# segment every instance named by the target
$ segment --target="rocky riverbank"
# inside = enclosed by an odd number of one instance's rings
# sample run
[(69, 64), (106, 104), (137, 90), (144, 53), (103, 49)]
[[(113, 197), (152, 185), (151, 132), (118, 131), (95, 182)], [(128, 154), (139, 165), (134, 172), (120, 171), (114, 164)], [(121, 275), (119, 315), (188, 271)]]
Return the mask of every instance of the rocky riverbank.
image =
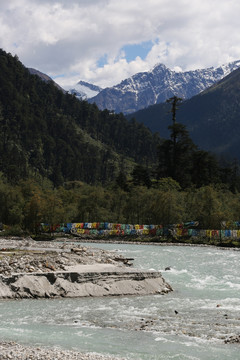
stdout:
[(0, 274), (3, 275), (8, 276), (14, 273), (27, 273), (61, 271), (68, 270), (69, 266), (72, 266), (88, 264), (110, 264), (118, 266), (125, 265), (131, 266), (131, 264), (128, 260), (117, 254), (99, 249), (81, 246), (80, 242), (77, 246), (74, 242), (62, 243), (45, 241), (37, 242), (30, 238), (26, 239), (12, 238), (7, 239), (0, 239)]
[[(160, 273), (156, 272), (142, 272), (131, 268), (133, 259), (127, 259), (116, 253), (90, 247), (82, 246), (73, 242), (36, 242), (31, 239), (11, 238), (6, 239), (0, 238), (0, 299), (21, 298), (35, 298), (48, 297), (53, 298), (61, 296), (69, 297), (90, 296), (121, 295), (139, 295), (159, 293), (164, 293), (172, 290), (170, 286), (165, 282)], [(44, 359), (49, 360), (125, 360), (119, 358), (92, 353), (83, 353), (55, 348), (23, 346), (14, 342), (0, 342), (0, 360), (40, 360)]]
[(92, 353), (86, 353), (86, 354), (74, 351), (68, 350), (63, 350), (59, 348), (50, 349), (43, 347), (35, 347), (25, 346), (18, 344), (14, 342), (0, 342), (0, 359), (3, 360), (48, 360), (124, 360), (123, 358), (119, 358)]
[(116, 253), (82, 246), (73, 242), (60, 243), (58, 242), (38, 242), (34, 241), (30, 238), (26, 239), (12, 238), (10, 239), (0, 239), (0, 298), (4, 299), (17, 298), (46, 298), (67, 297), (132, 295), (163, 294), (172, 290), (169, 284), (166, 283), (159, 272), (141, 271), (130, 267), (133, 259), (127, 259)]

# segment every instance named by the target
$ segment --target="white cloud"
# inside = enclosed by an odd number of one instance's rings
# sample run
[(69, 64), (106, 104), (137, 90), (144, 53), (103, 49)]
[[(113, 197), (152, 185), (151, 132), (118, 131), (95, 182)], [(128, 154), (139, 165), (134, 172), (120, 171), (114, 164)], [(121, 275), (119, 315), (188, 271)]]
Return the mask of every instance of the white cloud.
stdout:
[[(217, 65), (240, 58), (240, 25), (238, 17), (240, 12), (240, 4), (238, 0), (171, 0), (130, 0), (11, 0), (0, 2), (0, 45), (3, 49), (19, 56), (21, 61), (27, 66), (36, 68), (54, 77), (65, 74), (56, 80), (63, 86), (80, 80), (84, 80), (95, 83), (101, 86), (110, 86), (140, 71), (147, 71), (157, 63), (161, 62), (173, 69), (177, 67), (186, 70)], [(145, 59), (141, 59), (137, 53), (135, 59), (127, 62), (127, 53), (122, 52), (123, 47), (130, 44), (139, 44), (147, 41), (153, 41), (153, 45)], [(98, 62), (104, 55), (108, 62), (102, 67), (98, 67)]]

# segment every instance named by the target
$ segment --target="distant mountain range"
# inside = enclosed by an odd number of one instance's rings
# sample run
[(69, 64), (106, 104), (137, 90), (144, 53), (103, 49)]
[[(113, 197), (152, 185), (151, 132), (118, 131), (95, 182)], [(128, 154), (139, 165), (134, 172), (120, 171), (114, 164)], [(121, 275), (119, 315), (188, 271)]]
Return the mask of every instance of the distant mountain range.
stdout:
[[(134, 118), (154, 132), (158, 132), (161, 137), (165, 138), (169, 136), (168, 126), (171, 122), (171, 118), (169, 104), (164, 103), (166, 99), (174, 95), (185, 99), (177, 113), (177, 121), (186, 125), (192, 139), (200, 148), (220, 154), (229, 155), (230, 158), (240, 158), (240, 123), (239, 119), (240, 109), (240, 61), (235, 61), (216, 68), (211, 68), (186, 72), (175, 72), (160, 64), (154, 67), (153, 71), (137, 74), (115, 86), (111, 88), (103, 89), (82, 81), (77, 84), (71, 92), (81, 99), (86, 99), (91, 103), (95, 102), (100, 109), (107, 109), (125, 113), (128, 119)], [(50, 81), (48, 76), (37, 71), (37, 74), (45, 81)], [(134, 109), (142, 109), (134, 112)], [(91, 98), (94, 93), (98, 94)], [(32, 68), (30, 73), (34, 73)]]
[[(228, 155), (231, 159), (236, 158), (240, 160), (240, 69), (237, 69), (217, 83), (199, 94), (186, 101), (184, 101), (177, 112), (177, 121), (186, 125), (192, 139), (201, 148), (219, 154)], [(160, 136), (165, 138), (169, 137), (169, 132), (168, 127), (171, 123), (170, 104), (164, 103), (151, 106), (146, 109), (141, 110), (128, 116), (128, 118), (134, 117), (137, 121), (142, 123), (149, 127), (154, 132), (159, 132)]]
[[(148, 107), (152, 105), (164, 102), (167, 99), (175, 95), (184, 99), (189, 99), (203, 91), (222, 79), (233, 71), (240, 67), (240, 60), (239, 60), (214, 68), (215, 67), (184, 72), (179, 72), (173, 71), (162, 64), (158, 64), (151, 71), (138, 73), (116, 85), (115, 86), (103, 89), (100, 87), (84, 81), (80, 81), (76, 84), (63, 90), (75, 95), (79, 99), (94, 103), (102, 110), (107, 109), (119, 113), (129, 114)], [(61, 87), (52, 80), (48, 75), (44, 74), (37, 70), (29, 68), (30, 73), (38, 75), (45, 81), (53, 81), (56, 86), (61, 89)]]
[(121, 112), (127, 114), (146, 108), (151, 105), (157, 104), (163, 102), (168, 98), (175, 95), (184, 99), (188, 99), (201, 92), (223, 78), (236, 69), (240, 67), (240, 61), (235, 61), (216, 68), (215, 67), (185, 72), (177, 72), (171, 70), (162, 64), (158, 64), (151, 71), (138, 73), (123, 81), (119, 84), (109, 88), (105, 88), (96, 95), (88, 100), (89, 102), (94, 103), (102, 110), (106, 108), (114, 111), (117, 113)]

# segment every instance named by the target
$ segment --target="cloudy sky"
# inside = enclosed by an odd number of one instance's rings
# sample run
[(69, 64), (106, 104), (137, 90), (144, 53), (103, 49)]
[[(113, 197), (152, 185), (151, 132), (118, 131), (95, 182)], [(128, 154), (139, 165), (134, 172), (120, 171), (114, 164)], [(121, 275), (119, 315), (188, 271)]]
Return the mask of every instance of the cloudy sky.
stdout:
[(14, 55), (17, 54), (25, 66), (35, 68), (51, 76), (57, 82), (64, 87), (75, 84), (78, 80), (84, 80), (103, 87), (115, 85), (124, 79), (138, 72), (151, 70), (156, 63), (163, 63), (171, 69), (186, 70), (215, 66), (240, 59), (240, 0), (59, 0), (0, 0), (0, 47)]

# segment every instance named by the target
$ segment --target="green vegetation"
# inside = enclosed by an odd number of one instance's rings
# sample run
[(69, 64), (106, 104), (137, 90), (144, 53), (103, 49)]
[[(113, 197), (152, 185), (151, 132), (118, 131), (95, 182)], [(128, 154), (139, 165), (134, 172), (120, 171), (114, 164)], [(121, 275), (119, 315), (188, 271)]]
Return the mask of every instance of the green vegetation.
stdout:
[(213, 155), (198, 149), (190, 138), (185, 126), (175, 121), (177, 106), (181, 99), (173, 98), (168, 101), (172, 104), (173, 125), (169, 126), (170, 139), (164, 140), (134, 120), (127, 121), (122, 114), (115, 114), (107, 110), (99, 111), (95, 104), (89, 104), (61, 91), (52, 83), (45, 83), (37, 76), (31, 75), (18, 59), (0, 50), (0, 221), (10, 228), (3, 233), (21, 235), (22, 231), (37, 235), (39, 223), (54, 224), (72, 222), (104, 222), (138, 224), (161, 224), (165, 226), (170, 224), (186, 222), (193, 219), (199, 221), (201, 228), (220, 229), (221, 221), (238, 221), (240, 210), (240, 181), (237, 165), (221, 167)]
[(48, 178), (57, 186), (61, 185), (66, 181), (80, 180), (90, 184), (105, 184), (115, 178), (121, 170), (128, 174), (132, 171), (136, 163), (151, 166), (157, 162), (156, 149), (160, 139), (157, 135), (153, 135), (145, 126), (134, 121), (128, 122), (122, 114), (115, 114), (107, 110), (99, 111), (95, 104), (90, 104), (85, 101), (80, 101), (72, 95), (65, 94), (52, 83), (43, 81), (36, 75), (31, 75), (18, 59), (0, 49), (0, 169), (11, 183), (16, 183), (21, 179), (31, 177)]
[(29, 179), (20, 181), (17, 185), (8, 184), (2, 176), (0, 182), (0, 218), (4, 224), (33, 233), (37, 232), (38, 224), (42, 222), (52, 224), (71, 222), (103, 222), (141, 224), (160, 224), (165, 225), (186, 222), (192, 219), (199, 221), (201, 228), (208, 229), (220, 229), (222, 221), (235, 221), (239, 219), (240, 207), (240, 194), (234, 194), (229, 190), (219, 185), (208, 185), (197, 189), (196, 187), (182, 190), (177, 183), (170, 179), (162, 179), (156, 182), (151, 188), (135, 185), (131, 182), (128, 183), (128, 191), (124, 191), (114, 182), (106, 187), (98, 186), (93, 186), (79, 182), (66, 182), (64, 186), (54, 188), (53, 184), (48, 180), (43, 181), (41, 185), (34, 180)]

